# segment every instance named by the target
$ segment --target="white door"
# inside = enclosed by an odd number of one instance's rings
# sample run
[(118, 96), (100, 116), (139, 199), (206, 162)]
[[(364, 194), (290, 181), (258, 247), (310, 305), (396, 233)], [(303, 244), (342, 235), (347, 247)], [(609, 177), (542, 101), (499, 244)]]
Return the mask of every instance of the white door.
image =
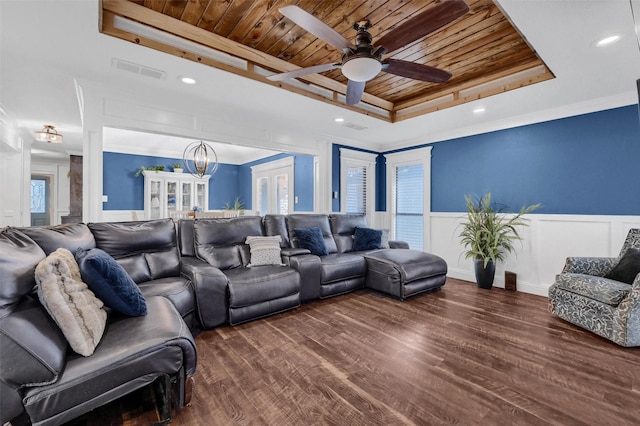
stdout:
[(253, 210), (259, 211), (260, 215), (271, 214), (288, 214), (293, 212), (294, 186), (293, 157), (282, 159), (252, 167), (252, 190), (253, 198), (252, 202)]

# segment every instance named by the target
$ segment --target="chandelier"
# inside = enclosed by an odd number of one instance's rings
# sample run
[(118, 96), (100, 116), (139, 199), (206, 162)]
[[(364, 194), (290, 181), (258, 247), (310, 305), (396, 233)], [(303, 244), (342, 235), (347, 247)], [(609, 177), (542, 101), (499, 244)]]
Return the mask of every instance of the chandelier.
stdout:
[(63, 135), (58, 133), (55, 129), (55, 127), (51, 125), (44, 125), (42, 130), (35, 132), (35, 137), (37, 141), (52, 143), (62, 143)]
[(201, 141), (194, 141), (185, 148), (183, 155), (183, 159), (186, 170), (191, 174), (200, 178), (201, 178), (205, 175), (211, 175), (215, 173), (218, 167), (218, 161), (216, 152), (211, 146)]

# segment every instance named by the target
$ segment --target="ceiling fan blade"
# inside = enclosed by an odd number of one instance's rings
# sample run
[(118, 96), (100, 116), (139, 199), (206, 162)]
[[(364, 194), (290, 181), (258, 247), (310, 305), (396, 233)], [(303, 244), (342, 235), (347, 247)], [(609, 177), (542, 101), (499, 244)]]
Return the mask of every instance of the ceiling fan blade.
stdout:
[(312, 15), (297, 6), (286, 6), (279, 9), (281, 13), (296, 24), (315, 36), (324, 41), (341, 50), (355, 48), (348, 40), (332, 28)]
[(387, 52), (393, 51), (433, 32), (467, 13), (470, 10), (464, 0), (447, 0), (425, 11), (395, 28), (377, 41), (376, 45), (384, 47)]
[(452, 74), (448, 72), (431, 66), (393, 59), (387, 59), (382, 66), (382, 70), (388, 73), (417, 80), (438, 83), (443, 83), (449, 80), (452, 76)]
[(335, 69), (341, 67), (341, 63), (335, 63), (331, 64), (323, 64), (315, 66), (305, 68), (301, 68), (293, 71), (272, 75), (266, 78), (272, 81), (280, 81), (291, 78), (295, 78), (311, 74), (318, 73)]
[(366, 82), (358, 82), (349, 80), (347, 85), (346, 102), (347, 105), (354, 105), (358, 103), (361, 99), (362, 95), (363, 95)]

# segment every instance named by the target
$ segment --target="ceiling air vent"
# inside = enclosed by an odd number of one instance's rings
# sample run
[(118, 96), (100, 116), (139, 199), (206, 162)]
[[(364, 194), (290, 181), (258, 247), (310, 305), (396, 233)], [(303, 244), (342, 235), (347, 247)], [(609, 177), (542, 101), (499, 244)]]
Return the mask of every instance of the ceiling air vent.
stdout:
[(352, 123), (348, 122), (346, 122), (341, 125), (355, 130), (363, 130), (367, 129), (367, 127)]
[(156, 79), (163, 80), (166, 76), (166, 72), (156, 69), (126, 61), (115, 58), (112, 58), (112, 66), (116, 69), (129, 72)]

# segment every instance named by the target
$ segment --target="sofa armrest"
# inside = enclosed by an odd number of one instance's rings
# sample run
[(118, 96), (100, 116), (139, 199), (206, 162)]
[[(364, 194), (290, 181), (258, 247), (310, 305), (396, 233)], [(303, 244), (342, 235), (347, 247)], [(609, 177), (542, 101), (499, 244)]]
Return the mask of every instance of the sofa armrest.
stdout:
[(297, 254), (299, 255), (287, 256), (283, 255), (283, 262), (288, 266), (296, 270), (300, 275), (300, 301), (303, 303), (318, 299), (320, 297), (321, 279), (321, 261), (318, 256), (310, 254)]
[(389, 248), (394, 249), (409, 249), (410, 247), (408, 242), (396, 240), (390, 240), (389, 243)]
[(618, 261), (618, 258), (606, 257), (567, 257), (562, 273), (576, 273), (602, 277), (612, 270)]
[(616, 317), (614, 320), (614, 332), (619, 336), (619, 344), (628, 347), (640, 346), (640, 273), (636, 275), (632, 285), (631, 290), (627, 295), (620, 303), (616, 311)]
[(205, 329), (212, 328), (224, 324), (228, 322), (228, 295), (227, 297), (228, 278), (223, 274), (221, 270), (195, 257), (182, 257), (182, 274), (192, 281), (195, 292), (197, 311), (201, 324)]
[[(302, 248), (283, 248), (285, 249), (281, 249), (281, 256), (283, 257), (283, 261), (286, 257), (311, 254), (310, 250)], [(287, 263), (286, 261), (283, 263)]]

